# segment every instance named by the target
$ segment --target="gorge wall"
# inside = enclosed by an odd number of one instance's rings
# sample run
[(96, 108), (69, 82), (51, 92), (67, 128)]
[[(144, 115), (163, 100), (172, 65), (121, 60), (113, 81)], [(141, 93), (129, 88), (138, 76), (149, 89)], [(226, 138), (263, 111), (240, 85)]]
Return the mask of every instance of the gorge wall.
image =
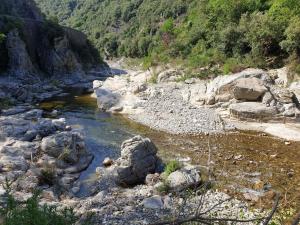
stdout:
[(60, 26), (54, 22), (45, 19), (37, 7), (34, 1), (30, 0), (26, 1), (20, 0), (1, 0), (0, 11), (0, 73), (19, 78), (24, 78), (28, 75), (35, 75), (48, 77), (59, 76), (68, 74), (81, 73), (95, 65), (102, 63), (98, 53), (89, 42), (85, 35), (78, 31), (65, 27)]

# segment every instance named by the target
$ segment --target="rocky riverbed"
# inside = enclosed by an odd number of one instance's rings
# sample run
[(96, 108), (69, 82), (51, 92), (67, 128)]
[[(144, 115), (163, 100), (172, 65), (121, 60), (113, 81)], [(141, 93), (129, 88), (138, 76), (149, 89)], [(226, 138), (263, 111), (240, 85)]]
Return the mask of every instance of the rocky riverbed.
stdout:
[(236, 74), (220, 76), (212, 80), (202, 80), (193, 78), (183, 80), (184, 74), (181, 70), (171, 69), (153, 69), (146, 71), (133, 71), (129, 70), (127, 74), (110, 78), (104, 82), (94, 80), (94, 91), (100, 108), (108, 111), (127, 114), (131, 119), (156, 129), (176, 134), (197, 134), (205, 132), (220, 132), (237, 129), (263, 131), (287, 139), (299, 141), (300, 134), (299, 125), (299, 81), (288, 85), (288, 72), (286, 68), (270, 71), (265, 71), (257, 69), (248, 69)]
[[(206, 167), (192, 166), (189, 159), (181, 160), (181, 166), (169, 174), (162, 173), (164, 166), (161, 159), (157, 156), (157, 147), (150, 139), (139, 136), (132, 137), (124, 141), (120, 147), (120, 158), (105, 159), (103, 167), (99, 161), (98, 167), (94, 170), (95, 177), (89, 184), (88, 194), (80, 195), (80, 177), (97, 156), (86, 144), (86, 137), (76, 124), (70, 126), (63, 117), (59, 116), (60, 110), (46, 111), (24, 103), (13, 92), (9, 92), (9, 97), (14, 99), (17, 106), (1, 111), (0, 121), (1, 133), (0, 159), (1, 169), (0, 181), (3, 185), (7, 179), (12, 182), (13, 192), (19, 200), (27, 199), (35, 189), (42, 189), (42, 203), (52, 204), (62, 207), (74, 207), (75, 211), (84, 219), (90, 212), (94, 213), (93, 224), (129, 224), (150, 224), (159, 220), (172, 218), (178, 214), (178, 208), (184, 208), (183, 212), (185, 216), (191, 215), (201, 199), (205, 199), (201, 211), (205, 212), (216, 204), (221, 203), (211, 211), (203, 215), (210, 216), (246, 219), (258, 217), (265, 214), (260, 210), (250, 210), (248, 203), (230, 198), (226, 193), (211, 189), (205, 194), (195, 192), (187, 198), (184, 191), (188, 188), (194, 188), (206, 184)], [(193, 81), (187, 81), (183, 83), (165, 82), (149, 85), (148, 81), (150, 72), (131, 74), (110, 78), (105, 81), (94, 81), (94, 88), (97, 95), (103, 94), (97, 104), (103, 109), (130, 114), (130, 118), (156, 129), (170, 132), (176, 134), (196, 134), (203, 133), (205, 138), (220, 134), (235, 128), (232, 122), (224, 120), (224, 114), (220, 114), (216, 105), (203, 107), (194, 102), (192, 93), (200, 93), (198, 88), (193, 89), (195, 85), (204, 85)], [(274, 198), (274, 192), (271, 187), (255, 178), (255, 185), (259, 185), (259, 191), (248, 190), (244, 189), (244, 198), (252, 202), (262, 201), (260, 197), (267, 197), (271, 203)], [(228, 155), (223, 159), (229, 162), (233, 161), (233, 165), (239, 164), (246, 155), (239, 155), (234, 151), (232, 156)], [(172, 142), (175, 149), (183, 147), (175, 141), (185, 140), (191, 145), (191, 150), (201, 146), (183, 137), (174, 138)], [(159, 148), (164, 144), (169, 144), (168, 139), (162, 140), (165, 135), (160, 134), (160, 142), (154, 134), (155, 143), (159, 143)], [(39, 96), (37, 91), (44, 92), (35, 88), (26, 90), (28, 96)], [(213, 145), (213, 162), (218, 163), (215, 159), (219, 154)], [(62, 86), (55, 95), (65, 96)], [(295, 177), (295, 170), (287, 170), (288, 176)], [(207, 163), (193, 158), (193, 162), (202, 165)], [(1, 189), (1, 198), (5, 198), (5, 190)], [(258, 161), (254, 160), (250, 163), (261, 165)], [(220, 173), (218, 169), (217, 176), (229, 176)], [(278, 159), (277, 155), (271, 155), (272, 159)], [(204, 151), (203, 160), (209, 152)], [(37, 98), (33, 97), (34, 102), (38, 102)], [(170, 154), (170, 159), (177, 157)], [(286, 145), (292, 145), (295, 143), (286, 143)]]
[[(12, 183), (13, 193), (20, 200), (24, 200), (31, 196), (32, 192), (37, 189), (42, 190), (42, 203), (52, 204), (62, 207), (73, 207), (78, 215), (82, 215), (82, 221), (89, 213), (93, 212), (93, 224), (129, 224), (148, 224), (177, 215), (179, 207), (184, 206), (183, 212), (186, 216), (191, 215), (201, 199), (205, 199), (201, 211), (202, 213), (219, 203), (207, 216), (211, 214), (219, 217), (242, 218), (254, 218), (263, 215), (259, 212), (249, 211), (247, 204), (234, 199), (229, 199), (228, 195), (220, 192), (210, 191), (203, 195), (191, 195), (187, 204), (184, 196), (179, 193), (189, 187), (195, 187), (203, 183), (201, 172), (198, 167), (185, 164), (179, 169), (166, 176), (162, 173), (163, 165), (157, 154), (157, 148), (150, 139), (137, 136), (126, 141), (121, 145), (121, 157), (105, 165), (109, 168), (102, 167), (96, 168), (97, 176), (91, 188), (95, 188), (92, 195), (84, 197), (77, 197), (78, 188), (76, 181), (79, 177), (81, 172), (89, 166), (93, 158), (86, 147), (84, 139), (80, 131), (73, 127), (68, 126), (63, 118), (57, 119), (44, 118), (46, 112), (28, 105), (21, 105), (14, 108), (3, 110), (0, 118), (1, 138), (0, 158), (1, 170), (0, 183), (4, 184), (7, 178)], [(160, 190), (164, 179), (168, 180), (170, 191), (164, 192)], [(1, 198), (5, 198), (5, 191), (1, 188)]]

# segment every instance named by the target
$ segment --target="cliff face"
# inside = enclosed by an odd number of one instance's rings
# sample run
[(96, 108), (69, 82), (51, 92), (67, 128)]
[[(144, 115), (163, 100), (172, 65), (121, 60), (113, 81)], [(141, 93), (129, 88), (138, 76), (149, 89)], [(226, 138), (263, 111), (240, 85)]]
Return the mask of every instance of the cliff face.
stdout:
[(84, 70), (89, 68), (94, 65), (99, 64), (100, 60), (97, 51), (92, 47), (84, 34), (78, 31), (68, 28), (60, 26), (52, 22), (45, 20), (33, 1), (29, 0), (1, 0), (0, 13), (0, 33), (4, 34), (5, 38), (0, 44), (0, 72), (6, 74), (20, 78), (28, 75), (60, 76), (70, 74), (84, 74)]

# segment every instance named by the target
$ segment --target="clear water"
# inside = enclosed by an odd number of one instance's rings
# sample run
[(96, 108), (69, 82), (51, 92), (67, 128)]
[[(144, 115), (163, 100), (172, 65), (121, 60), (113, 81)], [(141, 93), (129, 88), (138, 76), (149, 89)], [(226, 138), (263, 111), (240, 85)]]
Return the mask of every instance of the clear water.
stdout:
[[(95, 178), (95, 168), (102, 166), (102, 162), (105, 157), (109, 157), (116, 160), (120, 154), (120, 146), (123, 141), (135, 135), (139, 134), (151, 138), (158, 148), (160, 157), (166, 160), (176, 158), (185, 158), (189, 157), (194, 164), (206, 165), (208, 153), (208, 142), (212, 151), (212, 158), (215, 164), (214, 170), (218, 183), (217, 187), (221, 190), (227, 190), (234, 195), (241, 196), (237, 190), (241, 188), (253, 188), (253, 180), (258, 179), (269, 184), (274, 188), (285, 195), (285, 199), (284, 203), (286, 207), (293, 207), (300, 208), (300, 146), (299, 142), (293, 142), (287, 146), (283, 140), (258, 133), (252, 132), (238, 132), (207, 136), (203, 135), (195, 136), (190, 136), (172, 135), (161, 132), (155, 131), (128, 120), (122, 116), (108, 114), (98, 110), (96, 100), (87, 95), (79, 95), (82, 93), (73, 93), (69, 97), (48, 102), (42, 103), (40, 106), (45, 109), (52, 109), (57, 108), (63, 113), (59, 116), (66, 118), (68, 124), (71, 124), (73, 128), (82, 130), (86, 137), (86, 144), (89, 151), (93, 153), (95, 158), (87, 170), (82, 173), (79, 179), (82, 183), (79, 195), (84, 196), (88, 193), (91, 181)], [(287, 175), (288, 171), (293, 171), (293, 177)], [(254, 178), (248, 174), (261, 174)]]

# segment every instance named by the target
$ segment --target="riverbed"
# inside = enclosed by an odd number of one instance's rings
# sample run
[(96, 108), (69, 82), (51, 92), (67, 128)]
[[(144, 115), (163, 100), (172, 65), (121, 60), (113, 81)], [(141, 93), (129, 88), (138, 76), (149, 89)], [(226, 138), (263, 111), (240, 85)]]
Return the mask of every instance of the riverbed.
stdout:
[[(166, 161), (176, 158), (184, 162), (191, 162), (203, 166), (203, 173), (205, 177), (207, 169), (208, 155), (211, 154), (211, 167), (213, 172), (213, 176), (216, 181), (214, 188), (243, 198), (245, 193), (253, 193), (258, 196), (263, 190), (257, 189), (257, 184), (261, 184), (263, 189), (269, 189), (280, 192), (283, 197), (282, 204), (287, 208), (298, 208), (300, 204), (300, 146), (299, 142), (287, 142), (281, 139), (275, 138), (264, 133), (250, 132), (241, 132), (237, 131), (224, 134), (201, 135), (193, 136), (171, 135), (166, 133), (153, 130), (129, 120), (123, 115), (114, 115), (100, 111), (97, 107), (96, 99), (91, 98), (89, 94), (82, 95), (78, 92), (62, 99), (58, 99), (40, 104), (40, 107), (47, 110), (57, 109), (61, 113), (58, 117), (64, 117), (73, 129), (78, 129), (83, 131), (86, 137), (86, 144), (90, 152), (94, 154), (95, 158), (89, 168), (81, 174), (80, 179), (81, 183), (79, 195), (83, 197), (88, 193), (89, 185), (90, 181), (96, 178), (95, 171), (97, 167), (102, 166), (102, 162), (105, 157), (109, 157), (115, 160), (120, 154), (120, 146), (123, 141), (135, 135), (141, 135), (151, 138), (157, 146), (159, 150), (159, 155)], [(272, 197), (265, 199), (261, 199), (253, 202), (253, 205), (264, 208), (269, 206), (272, 202)]]

